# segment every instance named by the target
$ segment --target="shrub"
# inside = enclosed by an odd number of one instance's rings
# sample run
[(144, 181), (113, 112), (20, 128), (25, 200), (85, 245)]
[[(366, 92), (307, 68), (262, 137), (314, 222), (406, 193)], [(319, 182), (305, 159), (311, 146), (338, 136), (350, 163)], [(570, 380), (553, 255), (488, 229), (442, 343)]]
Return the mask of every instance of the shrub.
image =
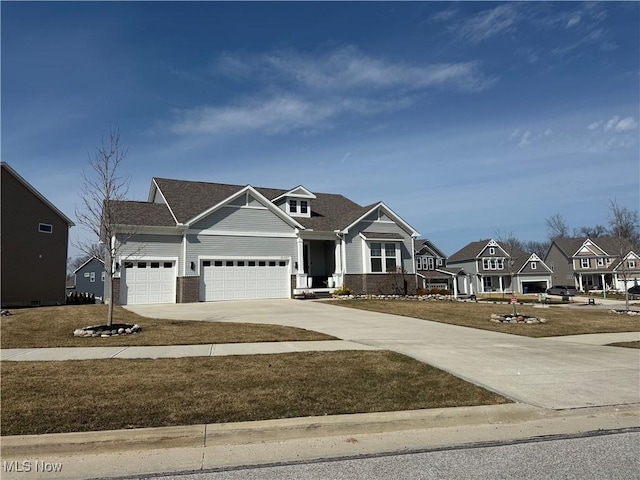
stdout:
[(352, 292), (348, 286), (344, 285), (343, 286), (335, 290), (334, 290), (333, 294), (336, 295), (350, 295), (353, 293)]

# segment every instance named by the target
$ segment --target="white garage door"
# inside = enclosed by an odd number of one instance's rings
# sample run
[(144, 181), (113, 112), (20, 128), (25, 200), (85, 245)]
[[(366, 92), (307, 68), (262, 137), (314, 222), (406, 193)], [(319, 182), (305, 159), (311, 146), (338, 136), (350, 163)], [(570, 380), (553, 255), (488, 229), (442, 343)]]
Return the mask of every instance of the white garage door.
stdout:
[(206, 260), (202, 262), (202, 268), (200, 294), (200, 299), (205, 301), (228, 300), (280, 298), (290, 298), (288, 279), (289, 275), (288, 262), (284, 260), (270, 260), (248, 259), (246, 260)]
[(169, 261), (162, 261), (146, 260), (142, 261), (125, 262), (125, 267), (122, 271), (123, 278), (121, 280), (122, 289), (121, 298), (123, 304), (144, 304), (167, 303), (175, 303), (176, 299), (176, 281), (175, 262)]

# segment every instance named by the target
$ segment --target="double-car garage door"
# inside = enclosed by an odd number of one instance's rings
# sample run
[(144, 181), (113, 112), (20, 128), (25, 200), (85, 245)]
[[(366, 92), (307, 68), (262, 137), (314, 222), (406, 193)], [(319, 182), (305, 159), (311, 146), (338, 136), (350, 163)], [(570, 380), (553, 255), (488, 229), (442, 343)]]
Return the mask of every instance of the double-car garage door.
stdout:
[(200, 301), (254, 299), (285, 298), (290, 297), (289, 288), (289, 274), (288, 261), (284, 260), (262, 259), (214, 259), (202, 261), (201, 270)]

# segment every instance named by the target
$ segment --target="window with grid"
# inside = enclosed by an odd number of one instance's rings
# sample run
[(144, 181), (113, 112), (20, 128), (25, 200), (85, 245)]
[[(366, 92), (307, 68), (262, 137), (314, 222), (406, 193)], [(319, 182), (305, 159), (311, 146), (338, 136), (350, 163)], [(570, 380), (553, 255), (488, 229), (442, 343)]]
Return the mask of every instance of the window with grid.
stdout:
[(370, 246), (371, 272), (378, 273), (394, 270), (397, 266), (397, 260), (396, 247), (395, 243), (390, 243), (372, 242)]

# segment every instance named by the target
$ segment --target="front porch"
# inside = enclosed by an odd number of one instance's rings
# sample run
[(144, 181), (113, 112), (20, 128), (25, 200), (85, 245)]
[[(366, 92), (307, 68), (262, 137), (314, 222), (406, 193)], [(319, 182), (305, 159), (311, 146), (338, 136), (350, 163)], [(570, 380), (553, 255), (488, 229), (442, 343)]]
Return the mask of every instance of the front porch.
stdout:
[(612, 273), (599, 272), (597, 273), (577, 273), (578, 286), (578, 290), (582, 292), (586, 292), (594, 290), (604, 291), (615, 290), (616, 288)]
[(297, 272), (294, 278), (293, 296), (312, 293), (319, 294), (330, 294), (337, 288), (341, 287), (343, 283), (341, 243), (339, 239), (324, 239), (298, 238), (298, 258), (304, 259), (297, 264)]

